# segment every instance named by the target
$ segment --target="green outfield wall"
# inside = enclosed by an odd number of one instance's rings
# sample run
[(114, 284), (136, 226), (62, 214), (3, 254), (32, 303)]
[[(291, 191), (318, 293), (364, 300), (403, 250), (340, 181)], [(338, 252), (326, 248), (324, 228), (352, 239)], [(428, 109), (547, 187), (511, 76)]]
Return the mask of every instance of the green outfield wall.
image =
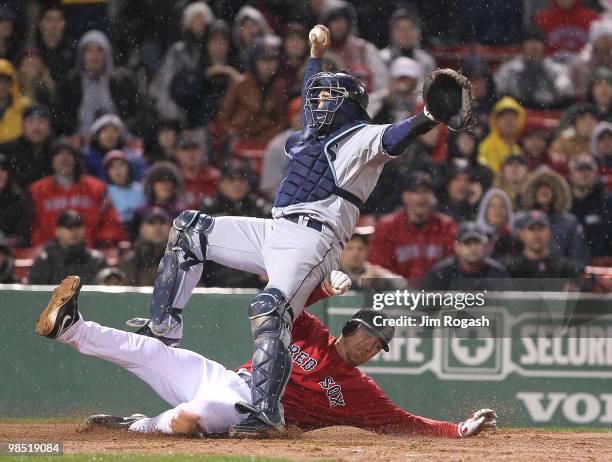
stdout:
[[(485, 307), (491, 327), (462, 330), (458, 336), (454, 330), (419, 329), (398, 327), (389, 352), (378, 355), (362, 369), (373, 377), (395, 402), (414, 413), (434, 418), (456, 421), (480, 407), (492, 407), (498, 411), (501, 426), (566, 426), (611, 427), (612, 421), (612, 298), (605, 296), (572, 296), (560, 293), (511, 293), (502, 295), (488, 294)], [(145, 384), (118, 367), (98, 359), (80, 355), (67, 346), (35, 335), (34, 326), (38, 314), (46, 304), (52, 288), (38, 287), (0, 286), (0, 418), (73, 417), (99, 412), (125, 414), (136, 412), (154, 415), (167, 407)], [(229, 367), (236, 367), (250, 357), (251, 337), (245, 311), (253, 292), (202, 290), (194, 295), (186, 309), (184, 347), (196, 351)], [(85, 318), (112, 327), (123, 328), (125, 319), (146, 314), (151, 289), (135, 289), (86, 287), (80, 295), (80, 307)], [(360, 294), (350, 294), (321, 302), (309, 309), (331, 327), (332, 333), (338, 334), (342, 325), (365, 302)], [(406, 313), (399, 308), (387, 312), (398, 317)]]

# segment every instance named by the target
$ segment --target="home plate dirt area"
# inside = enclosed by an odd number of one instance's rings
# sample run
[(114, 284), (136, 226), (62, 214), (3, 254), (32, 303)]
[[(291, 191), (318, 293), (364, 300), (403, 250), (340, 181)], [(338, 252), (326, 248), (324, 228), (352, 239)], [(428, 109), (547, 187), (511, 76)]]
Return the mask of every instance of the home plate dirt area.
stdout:
[(348, 427), (334, 427), (304, 432), (294, 431), (287, 439), (239, 440), (212, 438), (192, 438), (162, 435), (140, 434), (103, 429), (84, 430), (80, 423), (46, 423), (0, 423), (0, 442), (41, 441), (62, 441), (65, 454), (198, 454), (246, 456), (246, 461), (252, 457), (292, 460), (383, 461), (430, 460), (501, 460), (514, 461), (535, 460), (542, 461), (599, 460), (612, 460), (612, 432), (581, 432), (527, 429), (501, 429), (464, 440), (384, 436)]

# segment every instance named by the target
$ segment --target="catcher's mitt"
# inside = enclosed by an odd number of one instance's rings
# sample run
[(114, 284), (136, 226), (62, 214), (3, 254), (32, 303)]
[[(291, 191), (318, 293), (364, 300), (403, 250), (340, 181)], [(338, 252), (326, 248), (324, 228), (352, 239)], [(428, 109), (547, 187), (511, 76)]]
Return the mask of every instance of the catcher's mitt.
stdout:
[(466, 77), (455, 71), (447, 68), (448, 69), (439, 69), (431, 73), (425, 78), (423, 86), (423, 99), (425, 103), (425, 113), (430, 119), (446, 124), (451, 130), (461, 130), (474, 128), (476, 120), (471, 111), (472, 99), (471, 85), (469, 81)]

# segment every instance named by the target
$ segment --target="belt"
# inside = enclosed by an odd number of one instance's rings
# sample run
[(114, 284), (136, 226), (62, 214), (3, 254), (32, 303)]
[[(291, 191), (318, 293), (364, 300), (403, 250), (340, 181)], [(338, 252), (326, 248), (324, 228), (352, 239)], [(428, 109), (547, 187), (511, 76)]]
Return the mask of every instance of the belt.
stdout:
[(321, 232), (323, 228), (324, 224), (322, 222), (315, 219), (307, 215), (300, 214), (296, 214), (282, 217), (297, 224), (303, 225), (307, 227), (311, 228), (319, 232)]

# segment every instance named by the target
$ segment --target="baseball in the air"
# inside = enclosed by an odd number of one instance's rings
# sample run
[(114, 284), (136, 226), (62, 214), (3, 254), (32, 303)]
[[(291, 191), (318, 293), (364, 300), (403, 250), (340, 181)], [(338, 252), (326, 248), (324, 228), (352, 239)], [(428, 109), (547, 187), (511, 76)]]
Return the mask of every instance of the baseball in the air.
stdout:
[(316, 27), (310, 30), (309, 37), (312, 42), (323, 42), (324, 40), (324, 34), (322, 30)]

